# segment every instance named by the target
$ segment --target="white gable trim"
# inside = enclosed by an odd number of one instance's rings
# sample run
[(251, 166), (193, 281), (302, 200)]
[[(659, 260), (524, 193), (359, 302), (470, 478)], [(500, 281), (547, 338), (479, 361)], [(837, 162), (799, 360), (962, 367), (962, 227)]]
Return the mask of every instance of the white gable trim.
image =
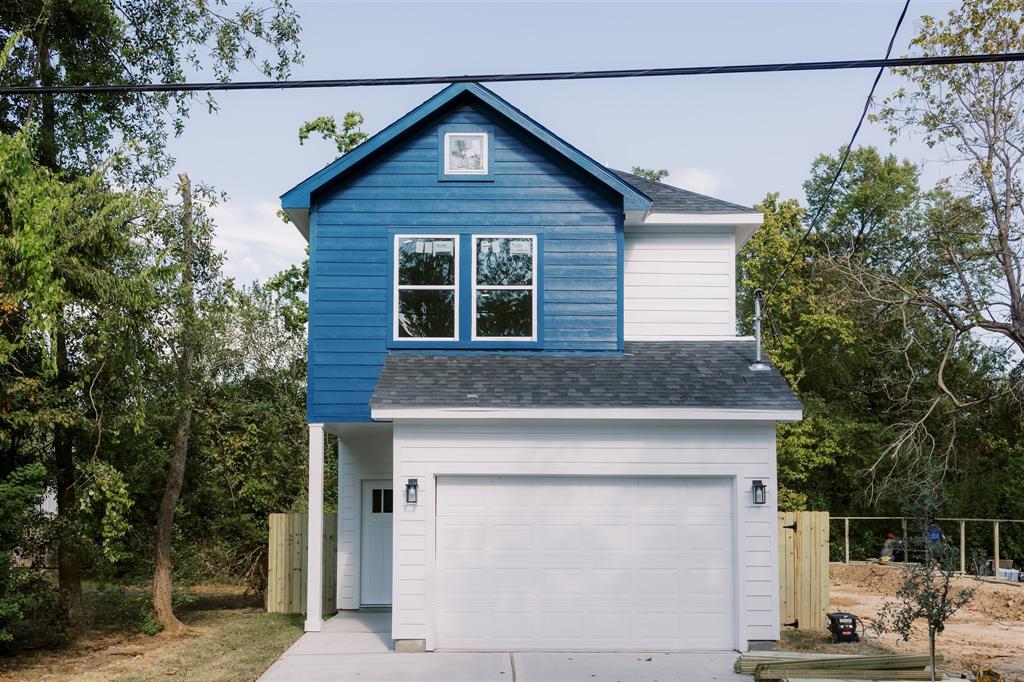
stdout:
[(772, 421), (783, 422), (798, 421), (802, 419), (802, 410), (767, 410), (724, 408), (660, 407), (590, 408), (502, 408), (480, 407), (375, 407), (370, 410), (373, 420), (388, 421), (399, 419), (530, 419), (553, 420), (577, 419), (582, 420), (700, 420)]
[[(761, 212), (716, 214), (698, 213), (667, 213), (649, 212), (642, 220), (642, 224), (694, 225), (753, 225), (760, 226), (763, 222), (764, 216)], [(628, 220), (626, 224), (634, 224)]]
[(668, 228), (677, 227), (684, 231), (702, 227), (718, 230), (733, 230), (736, 236), (735, 248), (737, 252), (763, 223), (764, 214), (760, 212), (723, 214), (659, 213), (653, 212), (645, 214), (637, 212), (626, 212), (624, 224), (626, 228), (644, 226), (656, 226)]

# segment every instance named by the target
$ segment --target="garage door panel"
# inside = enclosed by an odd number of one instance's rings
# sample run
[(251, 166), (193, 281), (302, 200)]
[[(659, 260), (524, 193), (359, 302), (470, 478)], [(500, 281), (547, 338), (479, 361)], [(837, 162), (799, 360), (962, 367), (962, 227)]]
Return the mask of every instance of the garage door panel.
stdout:
[(457, 477), (438, 479), (436, 523), (437, 637), (439, 648), (488, 649), (676, 649), (727, 649), (733, 647), (732, 524), (731, 488), (728, 479), (661, 478)]

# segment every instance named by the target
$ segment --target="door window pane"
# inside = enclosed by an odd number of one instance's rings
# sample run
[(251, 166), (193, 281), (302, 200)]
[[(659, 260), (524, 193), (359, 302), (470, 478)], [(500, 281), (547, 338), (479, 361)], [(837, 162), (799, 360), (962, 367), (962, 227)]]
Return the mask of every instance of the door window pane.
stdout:
[(382, 489), (372, 489), (372, 494), (371, 513), (381, 513), (382, 503)]
[(398, 293), (398, 337), (403, 338), (455, 338), (455, 294), (454, 290), (414, 289), (400, 289)]
[(530, 337), (533, 333), (533, 292), (529, 290), (485, 290), (477, 292), (477, 335), (483, 337)]

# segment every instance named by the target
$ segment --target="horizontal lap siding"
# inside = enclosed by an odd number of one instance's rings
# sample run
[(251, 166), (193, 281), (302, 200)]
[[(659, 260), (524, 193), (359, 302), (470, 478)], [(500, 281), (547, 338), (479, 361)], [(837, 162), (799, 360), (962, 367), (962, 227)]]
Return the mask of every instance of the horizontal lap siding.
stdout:
[(624, 280), (624, 336), (626, 340), (670, 340), (707, 337), (733, 336), (735, 332), (735, 236), (733, 231), (698, 231), (677, 226), (638, 226), (628, 228), (625, 237)]
[[(616, 476), (725, 476), (735, 478), (737, 492), (735, 554), (738, 558), (736, 594), (739, 612), (740, 646), (748, 640), (778, 639), (777, 552), (774, 494), (765, 506), (754, 506), (749, 493), (753, 479), (766, 480), (770, 492), (775, 490), (775, 425), (745, 422), (515, 421), (446, 421), (395, 424), (395, 482), (417, 477), (420, 485), (419, 503), (398, 508), (396, 556), (409, 549), (396, 568), (397, 587), (393, 609), (394, 638), (433, 639), (429, 612), (433, 579), (434, 546), (435, 478), (448, 475)], [(425, 579), (427, 606), (421, 592), (404, 593), (404, 585), (422, 591)]]
[[(370, 421), (368, 403), (388, 349), (389, 230), (464, 232), (475, 230), (542, 234), (543, 350), (615, 350), (619, 347), (618, 258), (617, 234), (621, 232), (621, 208), (603, 190), (574, 175), (565, 165), (480, 111), (465, 106), (433, 122), (333, 190), (315, 198), (311, 228), (309, 420), (316, 422)], [(439, 182), (437, 176), (437, 126), (454, 123), (470, 123), (494, 126), (494, 181)]]

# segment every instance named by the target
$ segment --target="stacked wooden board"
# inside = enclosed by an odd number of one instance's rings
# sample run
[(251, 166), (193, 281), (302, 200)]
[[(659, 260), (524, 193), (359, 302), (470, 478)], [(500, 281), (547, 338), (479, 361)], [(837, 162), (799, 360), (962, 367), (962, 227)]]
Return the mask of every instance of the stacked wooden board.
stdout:
[[(736, 672), (753, 675), (756, 682), (773, 682), (823, 680), (869, 680), (881, 682), (897, 682), (911, 680), (931, 680), (930, 657), (925, 655), (834, 656), (815, 654), (801, 654), (782, 652), (753, 652), (740, 655), (734, 666)], [(938, 656), (936, 661), (938, 668), (936, 678), (941, 678), (942, 657)]]

